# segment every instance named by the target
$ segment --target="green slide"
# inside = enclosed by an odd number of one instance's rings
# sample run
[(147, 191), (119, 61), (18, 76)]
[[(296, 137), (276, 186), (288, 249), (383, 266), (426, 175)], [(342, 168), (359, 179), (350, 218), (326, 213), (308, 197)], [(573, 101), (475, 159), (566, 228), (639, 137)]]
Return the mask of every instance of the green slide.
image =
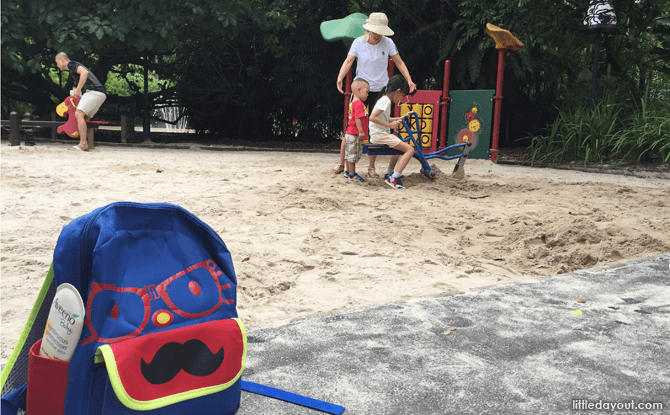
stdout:
[(327, 41), (331, 42), (341, 40), (347, 43), (351, 43), (356, 38), (364, 35), (365, 31), (363, 26), (366, 22), (368, 16), (361, 13), (354, 13), (344, 18), (322, 22), (320, 26), (320, 30), (323, 38)]

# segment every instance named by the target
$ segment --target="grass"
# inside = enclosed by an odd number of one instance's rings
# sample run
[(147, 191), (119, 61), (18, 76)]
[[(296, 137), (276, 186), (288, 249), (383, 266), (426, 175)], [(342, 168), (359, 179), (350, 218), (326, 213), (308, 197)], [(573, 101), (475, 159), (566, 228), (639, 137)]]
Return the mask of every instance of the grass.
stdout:
[(628, 116), (624, 115), (625, 105), (604, 100), (598, 103), (592, 111), (585, 108), (573, 108), (561, 109), (554, 123), (547, 127), (547, 134), (530, 137), (531, 164), (555, 163), (567, 160), (583, 160), (585, 167), (590, 160), (595, 161), (602, 165), (605, 161), (615, 159), (621, 163), (627, 163), (649, 161), (652, 154), (659, 154), (663, 162), (670, 161), (670, 102), (662, 100), (644, 100)]
[(664, 163), (670, 161), (670, 101), (654, 100), (650, 101), (644, 100), (639, 107), (625, 122), (621, 132), (613, 143), (613, 151), (626, 154), (624, 157), (632, 157), (636, 162), (640, 162), (653, 151), (659, 152)]

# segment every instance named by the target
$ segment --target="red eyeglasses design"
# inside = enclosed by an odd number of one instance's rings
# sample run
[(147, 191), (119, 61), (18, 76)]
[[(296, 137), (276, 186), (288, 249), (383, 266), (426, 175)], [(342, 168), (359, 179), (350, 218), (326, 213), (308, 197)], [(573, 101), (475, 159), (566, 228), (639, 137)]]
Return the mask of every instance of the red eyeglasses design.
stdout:
[[(196, 264), (168, 278), (157, 285), (149, 285), (142, 288), (136, 287), (121, 287), (111, 284), (101, 284), (94, 281), (87, 301), (85, 323), (91, 332), (90, 336), (82, 340), (82, 345), (95, 341), (103, 343), (114, 343), (132, 338), (142, 333), (151, 318), (155, 326), (161, 328), (169, 326), (174, 320), (173, 313), (188, 319), (196, 319), (212, 314), (224, 303), (233, 305), (235, 300), (224, 298), (223, 291), (231, 288), (231, 284), (220, 285), (219, 277), (224, 272), (217, 269), (216, 263), (210, 259)], [(144, 311), (140, 324), (133, 324), (133, 315), (123, 315), (129, 317), (116, 322), (109, 322), (108, 317), (116, 321), (123, 311), (124, 305), (138, 305), (140, 300)], [(170, 310), (162, 309), (151, 314), (151, 301), (162, 299)], [(100, 335), (96, 329), (97, 324), (102, 331), (109, 325), (113, 328), (113, 336), (107, 337)], [(131, 331), (130, 333), (119, 335), (123, 332)], [(126, 307), (134, 310), (138, 307)], [(96, 308), (92, 307), (95, 302)]]

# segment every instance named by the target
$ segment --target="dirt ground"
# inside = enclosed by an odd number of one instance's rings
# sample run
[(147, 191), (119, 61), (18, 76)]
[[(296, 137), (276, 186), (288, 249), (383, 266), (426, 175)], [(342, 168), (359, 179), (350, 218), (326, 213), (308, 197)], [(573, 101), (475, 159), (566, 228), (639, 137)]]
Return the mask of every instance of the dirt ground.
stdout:
[[(1, 150), (2, 198), (0, 202), (1, 264), (2, 361), (8, 357), (45, 277), (60, 230), (73, 219), (114, 201), (169, 202), (188, 209), (219, 233), (231, 252), (238, 280), (238, 312), (249, 329), (277, 326), (298, 319), (365, 307), (549, 276), (587, 268), (601, 267), (670, 252), (670, 173), (648, 170), (615, 175), (616, 169), (589, 172), (571, 168), (534, 168), (475, 159), (466, 161), (466, 180), (459, 181), (449, 176), (455, 162), (436, 160), (437, 177), (432, 181), (419, 174), (420, 163), (413, 159), (404, 172), (406, 191), (392, 189), (380, 179), (357, 183), (330, 172), (338, 158), (334, 152), (274, 151), (207, 151), (220, 148), (190, 144), (179, 147), (163, 144), (124, 146), (101, 143), (89, 153), (70, 151), (67, 143), (40, 142), (34, 147), (10, 147), (3, 140)], [(388, 161), (387, 155), (377, 158), (377, 171), (382, 172)], [(367, 159), (360, 161), (364, 174)]]

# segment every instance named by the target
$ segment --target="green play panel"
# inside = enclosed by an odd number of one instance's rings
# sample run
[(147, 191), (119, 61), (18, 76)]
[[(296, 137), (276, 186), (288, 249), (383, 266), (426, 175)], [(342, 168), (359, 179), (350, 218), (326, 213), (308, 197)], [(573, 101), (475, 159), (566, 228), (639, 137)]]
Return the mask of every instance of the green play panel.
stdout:
[(469, 140), (477, 139), (477, 145), (475, 149), (469, 153), (468, 158), (483, 159), (490, 159), (489, 153), (492, 129), (493, 117), (493, 102), (494, 90), (453, 90), (449, 92), (451, 98), (449, 107), (448, 132), (447, 139), (448, 145), (456, 144)]

